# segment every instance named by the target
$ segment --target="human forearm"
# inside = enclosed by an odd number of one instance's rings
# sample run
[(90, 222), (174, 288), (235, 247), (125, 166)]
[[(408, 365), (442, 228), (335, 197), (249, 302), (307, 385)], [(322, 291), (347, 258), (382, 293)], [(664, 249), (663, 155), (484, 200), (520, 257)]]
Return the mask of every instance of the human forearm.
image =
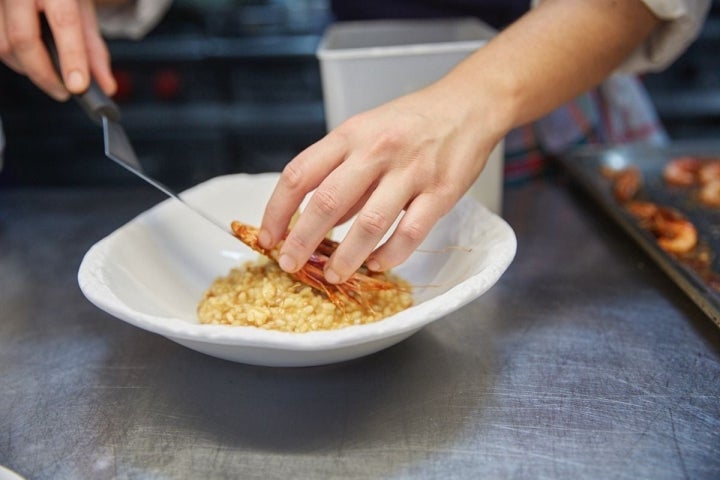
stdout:
[[(539, 117), (600, 82), (640, 44), (660, 21), (638, 0), (548, 0), (501, 33), (435, 84), (348, 119), (288, 164), (266, 208), (259, 237), (264, 247), (271, 248), (284, 238), (280, 251), (280, 267), (294, 273), (305, 263), (326, 232), (337, 223), (357, 214), (344, 240), (325, 265), (325, 277), (331, 283), (343, 282), (365, 261), (370, 270), (385, 270), (401, 263), (418, 246), (436, 222), (459, 200), (482, 170), (490, 152), (510, 129)], [(285, 236), (289, 220), (304, 198), (314, 190), (293, 229)], [(380, 243), (397, 218), (399, 222), (385, 243)]]
[[(639, 0), (596, 0), (591, 2), (583, 0), (546, 0), (462, 63), (433, 88), (443, 89), (457, 96), (478, 100), (480, 114), (487, 115), (488, 99), (503, 103), (496, 107), (504, 112), (501, 120), (503, 129), (509, 129), (536, 119), (601, 82), (609, 74), (641, 43), (660, 22)], [(473, 101), (466, 103), (466, 108), (474, 108)], [(490, 92), (488, 97), (483, 90)]]

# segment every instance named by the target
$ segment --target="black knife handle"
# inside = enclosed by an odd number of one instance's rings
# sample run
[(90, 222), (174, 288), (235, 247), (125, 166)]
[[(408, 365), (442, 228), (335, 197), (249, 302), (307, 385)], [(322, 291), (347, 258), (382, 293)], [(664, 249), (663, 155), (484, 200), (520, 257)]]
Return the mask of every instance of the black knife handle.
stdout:
[[(97, 123), (102, 123), (102, 118), (106, 117), (114, 121), (120, 121), (121, 116), (119, 107), (111, 98), (107, 96), (96, 82), (91, 76), (88, 89), (84, 92), (73, 96), (86, 112), (91, 119)], [(43, 40), (47, 48), (56, 71), (62, 80), (62, 75), (59, 56), (49, 24), (44, 14), (40, 14), (40, 18)]]

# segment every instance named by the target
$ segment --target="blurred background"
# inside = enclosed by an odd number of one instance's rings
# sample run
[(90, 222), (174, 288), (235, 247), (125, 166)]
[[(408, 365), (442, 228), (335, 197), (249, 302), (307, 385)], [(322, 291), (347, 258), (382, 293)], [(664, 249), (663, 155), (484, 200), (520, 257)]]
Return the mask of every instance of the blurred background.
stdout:
[[(147, 172), (173, 187), (183, 189), (217, 175), (234, 172), (276, 171), (302, 149), (325, 133), (319, 66), (315, 52), (324, 29), (332, 20), (327, 0), (176, 0), (168, 15), (151, 34), (140, 42), (115, 40), (109, 42), (119, 89), (116, 100), (123, 111), (123, 122)], [(140, 181), (104, 157), (100, 127), (90, 122), (75, 102), (59, 104), (49, 99), (25, 79), (2, 65), (0, 69), (0, 112), (7, 139), (4, 168), (0, 174), (0, 185), (123, 185)], [(720, 0), (715, 1), (700, 38), (667, 71), (642, 77), (669, 133), (673, 140), (717, 138), (720, 129), (720, 30)]]

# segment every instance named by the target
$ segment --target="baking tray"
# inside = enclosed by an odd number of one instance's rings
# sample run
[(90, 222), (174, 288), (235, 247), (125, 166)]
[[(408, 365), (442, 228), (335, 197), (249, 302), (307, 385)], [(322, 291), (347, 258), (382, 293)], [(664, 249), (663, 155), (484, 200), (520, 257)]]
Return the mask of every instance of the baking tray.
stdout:
[(694, 199), (692, 189), (667, 186), (662, 178), (663, 167), (672, 159), (687, 155), (705, 158), (720, 157), (720, 141), (706, 142), (676, 142), (667, 146), (637, 145), (610, 147), (589, 146), (580, 148), (558, 160), (569, 174), (650, 256), (693, 301), (720, 327), (720, 292), (708, 284), (703, 277), (689, 266), (661, 249), (652, 235), (638, 225), (637, 220), (625, 211), (612, 194), (612, 181), (601, 173), (604, 168), (619, 169), (629, 167), (637, 167), (643, 175), (643, 186), (637, 198), (673, 207), (682, 212), (695, 225), (700, 241), (714, 253), (711, 267), (714, 272), (720, 272), (720, 208), (703, 207)]

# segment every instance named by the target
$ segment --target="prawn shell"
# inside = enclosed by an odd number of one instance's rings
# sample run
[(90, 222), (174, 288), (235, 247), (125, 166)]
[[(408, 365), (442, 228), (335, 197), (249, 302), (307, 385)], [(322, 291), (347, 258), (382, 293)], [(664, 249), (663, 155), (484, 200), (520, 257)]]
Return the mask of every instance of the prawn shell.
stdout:
[[(323, 269), (326, 261), (338, 245), (338, 242), (325, 238), (311, 256), (307, 263), (296, 272), (288, 273), (296, 280), (325, 295), (333, 304), (342, 309), (346, 300), (359, 304), (368, 311), (372, 311), (372, 306), (363, 298), (363, 292), (385, 290), (405, 291), (404, 288), (390, 281), (373, 276), (364, 265), (345, 282), (337, 284), (332, 284), (326, 281)], [(231, 221), (231, 230), (236, 237), (252, 249), (277, 263), (279, 252), (279, 245), (270, 250), (260, 246), (258, 239), (259, 235), (259, 228), (236, 221)]]

